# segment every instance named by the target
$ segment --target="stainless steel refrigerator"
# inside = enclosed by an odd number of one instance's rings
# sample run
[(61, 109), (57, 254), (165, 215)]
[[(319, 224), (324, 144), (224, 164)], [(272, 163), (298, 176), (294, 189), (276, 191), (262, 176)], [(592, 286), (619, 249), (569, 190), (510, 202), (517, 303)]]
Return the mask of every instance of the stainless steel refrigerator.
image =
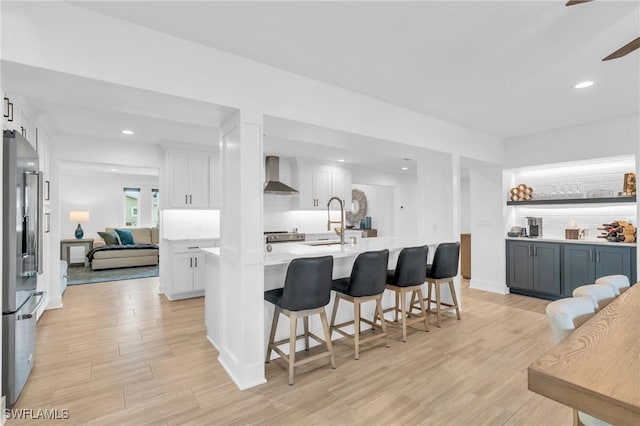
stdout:
[(17, 132), (4, 130), (3, 135), (3, 213), (2, 324), (2, 364), (3, 392), (7, 398), (7, 406), (12, 407), (18, 398), (27, 380), (32, 368), (36, 334), (36, 313), (44, 299), (44, 294), (37, 291), (37, 275), (41, 273), (42, 257), (42, 177), (38, 169), (38, 155), (26, 139)]

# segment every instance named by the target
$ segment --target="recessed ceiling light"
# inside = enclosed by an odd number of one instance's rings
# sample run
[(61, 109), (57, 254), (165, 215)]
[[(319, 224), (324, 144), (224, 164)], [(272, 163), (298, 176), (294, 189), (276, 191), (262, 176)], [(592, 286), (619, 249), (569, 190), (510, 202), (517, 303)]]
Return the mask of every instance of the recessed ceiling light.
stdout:
[(112, 168), (111, 170), (112, 172), (116, 172), (119, 170), (116, 168)]
[(591, 86), (595, 84), (594, 83), (593, 81), (582, 81), (584, 82), (577, 83), (574, 87), (574, 88), (579, 89), (586, 88)]
[(408, 171), (408, 167), (402, 167), (402, 170), (406, 171), (407, 169)]
[(135, 133), (131, 130), (122, 130), (122, 133), (126, 135), (132, 135)]
[(343, 162), (346, 160), (342, 159), (338, 159), (338, 162)]

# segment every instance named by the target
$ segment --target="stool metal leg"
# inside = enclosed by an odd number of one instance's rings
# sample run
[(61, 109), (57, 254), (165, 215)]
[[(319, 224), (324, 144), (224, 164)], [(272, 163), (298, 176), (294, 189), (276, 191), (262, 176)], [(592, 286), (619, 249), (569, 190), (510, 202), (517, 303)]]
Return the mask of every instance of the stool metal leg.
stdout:
[(327, 348), (330, 353), (330, 358), (331, 366), (334, 370), (336, 368), (335, 359), (331, 338), (331, 333), (328, 325), (326, 313), (323, 307), (322, 309), (320, 315), (325, 335), (325, 340)]
[(402, 321), (403, 341), (404, 342), (408, 341), (407, 340), (407, 325), (406, 306), (405, 308), (406, 300), (406, 296), (405, 289), (401, 289), (400, 293), (400, 297)]
[(355, 359), (358, 360), (359, 358), (360, 331), (360, 302), (356, 298), (353, 302), (354, 310), (354, 330), (355, 352)]
[(276, 306), (274, 308), (274, 315), (271, 328), (269, 342), (267, 348), (266, 354), (266, 358), (265, 362), (270, 364), (270, 358), (272, 350), (272, 346), (275, 341), (275, 337), (278, 321), (280, 314), (280, 308)]
[(400, 296), (398, 292), (395, 292), (395, 308), (394, 313), (395, 311), (395, 317), (394, 321), (397, 322), (398, 322), (398, 316), (399, 302)]
[(449, 280), (449, 284), (450, 290), (452, 297), (453, 303), (456, 311), (457, 319), (460, 320), (461, 318), (459, 307), (455, 290), (454, 282), (453, 280)]
[(305, 350), (308, 351), (309, 349), (309, 329), (308, 316), (305, 316), (304, 318), (303, 316), (304, 334), (305, 346)]
[(441, 327), (441, 297), (440, 286), (440, 282), (437, 281), (435, 284), (436, 296), (436, 302), (437, 306), (436, 309), (437, 323), (437, 327)]
[[(376, 299), (376, 303), (377, 315), (380, 317), (381, 321), (381, 327), (384, 334), (385, 332), (385, 343), (386, 347), (390, 347), (386, 323), (384, 317), (384, 313), (382, 307), (381, 300), (381, 296), (380, 296)], [(374, 324), (375, 322), (375, 317), (374, 319)]]
[(297, 319), (297, 315), (293, 311), (290, 315), (290, 324), (289, 359), (289, 364), (288, 368), (289, 376), (289, 385), (294, 385), (294, 371), (295, 357), (296, 347)]

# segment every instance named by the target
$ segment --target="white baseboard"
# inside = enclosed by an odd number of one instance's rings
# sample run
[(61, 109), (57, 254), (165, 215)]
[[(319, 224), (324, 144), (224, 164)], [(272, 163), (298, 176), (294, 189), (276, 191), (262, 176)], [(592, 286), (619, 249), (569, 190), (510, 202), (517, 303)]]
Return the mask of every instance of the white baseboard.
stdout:
[[(262, 367), (263, 371), (261, 377), (251, 380), (242, 380), (231, 367), (230, 364), (226, 360), (226, 358), (233, 362), (234, 358), (231, 354), (224, 350), (223, 351), (219, 351), (220, 353), (218, 360), (229, 376), (235, 383), (239, 390), (245, 390), (268, 382), (264, 376), (264, 363)], [(244, 373), (248, 373), (245, 370)], [(256, 374), (257, 377), (260, 374)]]
[(504, 295), (509, 294), (509, 289), (504, 283), (485, 281), (474, 279), (472, 278), (470, 281), (470, 288), (481, 290)]
[(204, 290), (199, 290), (190, 292), (185, 293), (171, 294), (165, 292), (164, 294), (166, 298), (170, 301), (174, 301), (179, 300), (191, 298), (201, 297), (204, 296)]

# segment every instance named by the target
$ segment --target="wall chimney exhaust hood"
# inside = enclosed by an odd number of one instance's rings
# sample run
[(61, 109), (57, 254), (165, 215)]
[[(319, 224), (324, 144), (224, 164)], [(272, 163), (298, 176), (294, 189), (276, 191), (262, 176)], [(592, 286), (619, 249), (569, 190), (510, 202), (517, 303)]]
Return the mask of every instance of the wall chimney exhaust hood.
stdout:
[(264, 185), (264, 193), (286, 195), (294, 195), (298, 193), (298, 191), (286, 185), (279, 180), (279, 157), (275, 156), (266, 156), (266, 165), (265, 169), (266, 173), (266, 181)]

